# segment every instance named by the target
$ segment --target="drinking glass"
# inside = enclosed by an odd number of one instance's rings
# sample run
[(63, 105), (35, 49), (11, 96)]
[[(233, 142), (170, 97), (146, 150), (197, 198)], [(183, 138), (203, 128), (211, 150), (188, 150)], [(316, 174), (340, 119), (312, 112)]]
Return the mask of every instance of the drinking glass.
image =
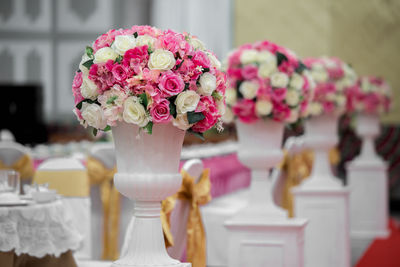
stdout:
[(17, 171), (11, 170), (0, 170), (0, 193), (13, 193), (19, 195), (20, 193), (20, 175)]

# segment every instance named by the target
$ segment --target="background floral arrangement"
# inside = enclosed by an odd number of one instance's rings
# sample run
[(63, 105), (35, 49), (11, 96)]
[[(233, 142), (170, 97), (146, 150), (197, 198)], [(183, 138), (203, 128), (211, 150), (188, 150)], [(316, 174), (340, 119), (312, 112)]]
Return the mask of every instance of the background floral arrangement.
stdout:
[(98, 130), (107, 131), (121, 121), (138, 125), (151, 135), (153, 123), (171, 123), (180, 129), (201, 133), (214, 126), (221, 127), (220, 117), (225, 112), (225, 98), (226, 78), (224, 73), (220, 71), (221, 65), (213, 53), (205, 49), (204, 44), (198, 39), (188, 34), (181, 34), (170, 30), (164, 31), (148, 26), (134, 26), (129, 29), (111, 30), (97, 38), (92, 46), (87, 46), (78, 70), (73, 80), (72, 89), (76, 106), (74, 112), (82, 125), (94, 127), (94, 135)]
[(357, 76), (355, 72), (348, 64), (337, 58), (333, 57), (323, 57), (319, 58), (310, 58), (304, 59), (304, 62), (310, 69), (311, 74), (316, 84), (316, 86), (313, 100), (310, 104), (307, 113), (312, 116), (317, 116), (324, 113), (327, 114), (333, 113), (340, 115), (346, 111), (346, 91), (355, 86), (357, 82)]
[(373, 114), (381, 114), (389, 111), (391, 103), (391, 89), (389, 85), (382, 79), (377, 77), (371, 76), (364, 76), (359, 78), (357, 85), (352, 87), (347, 93), (347, 110), (350, 112), (359, 112)]
[(241, 46), (235, 50), (228, 56), (227, 63), (227, 70), (228, 84), (229, 88), (226, 93), (227, 110), (223, 121), (228, 122), (233, 120), (235, 116), (241, 121), (245, 123), (250, 123), (258, 120), (267, 118), (282, 122), (292, 123), (296, 121), (305, 114), (309, 102), (313, 94), (314, 83), (305, 65), (290, 51), (282, 47), (268, 41), (263, 41), (252, 44), (246, 44)]

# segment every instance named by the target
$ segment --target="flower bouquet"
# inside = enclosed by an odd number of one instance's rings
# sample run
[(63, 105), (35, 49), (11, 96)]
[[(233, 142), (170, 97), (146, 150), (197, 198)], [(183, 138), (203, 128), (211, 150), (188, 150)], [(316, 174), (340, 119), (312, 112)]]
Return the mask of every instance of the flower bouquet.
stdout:
[[(220, 71), (220, 64), (213, 53), (209, 51), (199, 39), (186, 33), (182, 34), (169, 30), (164, 31), (148, 26), (134, 26), (128, 29), (112, 30), (100, 36), (92, 45), (86, 48), (74, 79), (72, 89), (76, 106), (74, 111), (82, 125), (93, 127), (95, 134), (98, 130), (105, 131), (112, 130), (114, 139), (118, 172), (113, 176), (116, 189), (128, 198), (135, 200), (135, 215), (133, 219), (132, 233), (126, 254), (112, 266), (188, 266), (169, 257), (165, 249), (161, 226), (160, 215), (161, 201), (176, 192), (181, 185), (182, 178), (178, 171), (181, 150), (185, 130), (200, 134), (214, 126), (221, 128), (220, 117), (224, 114), (225, 104), (225, 74)], [(148, 133), (139, 135), (140, 130)]]
[(294, 53), (283, 47), (267, 41), (263, 41), (252, 44), (245, 44), (236, 49), (227, 58), (227, 74), (229, 88), (226, 92), (226, 100), (228, 107), (224, 119), (225, 123), (237, 117), (236, 124), (239, 140), (239, 148), (238, 155), (241, 162), (252, 170), (251, 195), (249, 204), (242, 214), (243, 218), (251, 220), (264, 219), (272, 217), (286, 217), (286, 212), (279, 208), (273, 203), (272, 192), (273, 188), (272, 179), (268, 179), (270, 169), (277, 166), (282, 159), (283, 153), (281, 148), (285, 123), (294, 123), (304, 116), (309, 102), (313, 94), (314, 83), (305, 65), (298, 59)]

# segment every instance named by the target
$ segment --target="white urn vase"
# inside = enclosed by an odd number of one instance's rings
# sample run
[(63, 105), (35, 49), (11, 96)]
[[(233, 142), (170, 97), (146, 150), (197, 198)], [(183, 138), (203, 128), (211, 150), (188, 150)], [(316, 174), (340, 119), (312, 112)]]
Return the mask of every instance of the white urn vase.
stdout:
[(305, 133), (306, 147), (312, 149), (314, 154), (314, 160), (310, 177), (302, 183), (301, 187), (306, 188), (338, 188), (343, 186), (343, 184), (332, 172), (329, 156), (329, 151), (338, 143), (338, 116), (334, 114), (324, 114), (319, 116), (313, 117), (306, 121), (305, 128)]
[(115, 146), (117, 166), (118, 171), (114, 177), (114, 184), (119, 192), (135, 202), (134, 214), (135, 218), (127, 251), (121, 258), (113, 263), (112, 267), (123, 266), (172, 266), (177, 267), (190, 265), (171, 258), (166, 251), (160, 218), (161, 201), (176, 192), (181, 185), (182, 178), (178, 171), (181, 152), (185, 132), (169, 124), (154, 124), (152, 135), (140, 131), (138, 126), (123, 122), (112, 128)]
[(374, 141), (376, 137), (380, 132), (380, 124), (378, 115), (372, 114), (358, 114), (356, 118), (357, 119), (356, 124), (356, 132), (358, 136), (362, 138), (362, 145), (361, 150), (359, 156), (354, 161), (373, 162), (382, 162), (382, 160), (377, 154), (375, 150)]
[(273, 196), (274, 185), (270, 175), (272, 168), (277, 167), (283, 158), (283, 153), (281, 148), (284, 130), (284, 124), (270, 120), (258, 120), (257, 122), (248, 124), (237, 121), (236, 124), (238, 135), (239, 144), (238, 151), (238, 157), (241, 162), (251, 170), (251, 183), (249, 197), (247, 206), (240, 210), (235, 217), (239, 218), (243, 221), (262, 221), (273, 218), (287, 218), (287, 211), (279, 207), (274, 203)]

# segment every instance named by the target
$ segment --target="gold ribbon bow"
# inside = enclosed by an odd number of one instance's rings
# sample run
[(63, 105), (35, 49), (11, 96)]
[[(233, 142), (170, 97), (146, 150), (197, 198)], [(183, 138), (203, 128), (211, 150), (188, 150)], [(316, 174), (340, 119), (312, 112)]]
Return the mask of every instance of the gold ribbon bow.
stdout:
[(178, 199), (189, 201), (190, 205), (189, 215), (187, 225), (187, 260), (192, 263), (192, 267), (206, 267), (206, 237), (199, 206), (208, 203), (211, 199), (211, 185), (209, 175), (209, 169), (205, 169), (197, 183), (195, 182), (195, 178), (191, 177), (186, 171), (182, 170), (181, 172), (183, 179), (182, 185), (177, 194)]
[(110, 169), (106, 168), (100, 161), (92, 157), (88, 157), (87, 162), (87, 169), (89, 178), (91, 185), (100, 185), (100, 193), (103, 209), (103, 246), (102, 259), (107, 260), (116, 260), (119, 256), (118, 243), (120, 212), (120, 196), (113, 183), (113, 178), (117, 168)]
[(18, 172), (19, 172), (21, 179), (25, 179), (32, 178), (34, 174), (34, 169), (33, 162), (30, 156), (26, 154), (22, 156), (10, 166), (5, 164), (0, 160), (0, 169), (12, 169)]
[[(296, 186), (300, 184), (304, 179), (308, 178), (311, 174), (314, 158), (314, 154), (312, 150), (304, 150), (303, 152), (293, 155), (286, 154), (282, 165), (282, 169), (286, 172), (286, 178), (282, 194), (282, 207), (288, 210), (289, 217), (293, 217), (293, 194), (291, 193), (291, 189)], [(332, 165), (336, 165), (340, 162), (340, 157), (339, 150), (335, 147), (329, 151), (329, 160)]]

